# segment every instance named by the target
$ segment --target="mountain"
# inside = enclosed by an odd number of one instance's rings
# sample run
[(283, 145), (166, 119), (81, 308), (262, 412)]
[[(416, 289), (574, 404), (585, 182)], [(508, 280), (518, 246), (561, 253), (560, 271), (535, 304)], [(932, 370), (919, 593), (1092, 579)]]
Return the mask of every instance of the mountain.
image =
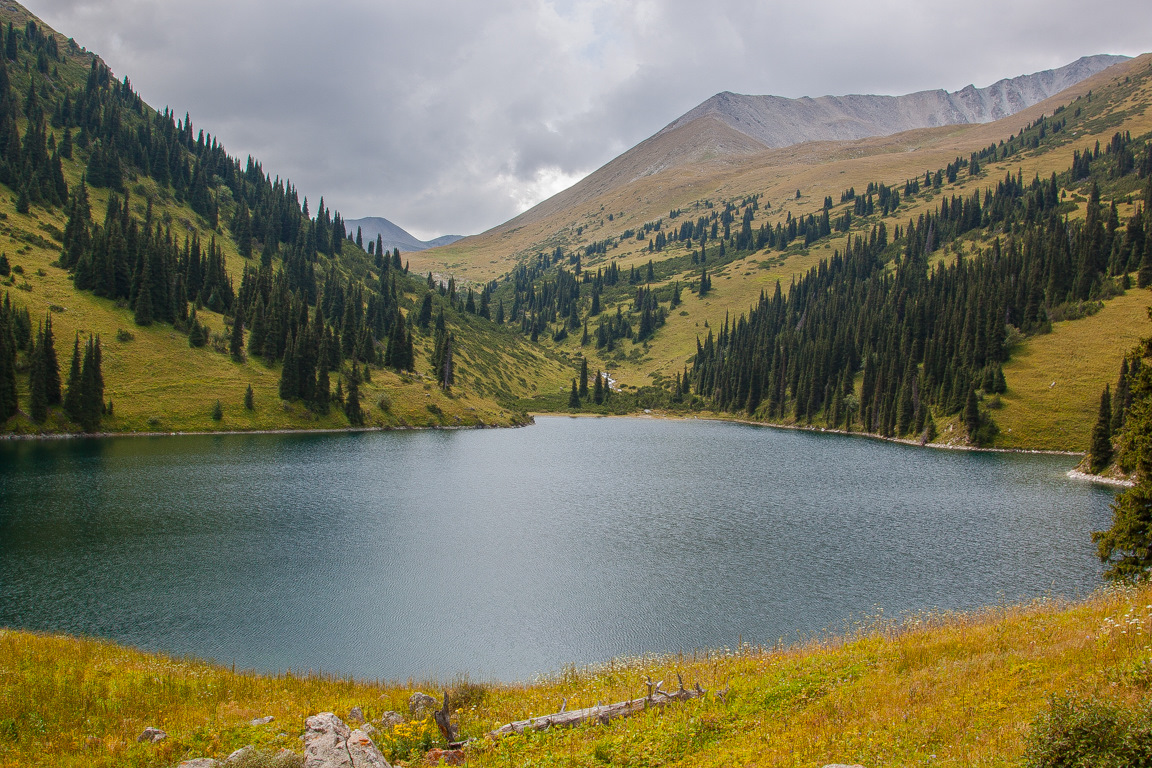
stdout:
[(791, 98), (723, 92), (712, 97), (572, 186), (495, 229), (515, 229), (539, 217), (582, 202), (642, 178), (700, 162), (736, 162), (767, 150), (818, 141), (847, 141), (942, 126), (986, 123), (1012, 116), (1124, 60), (1129, 57), (1103, 54), (1084, 57), (1060, 68), (1002, 80), (985, 88), (967, 87), (954, 93), (939, 89), (898, 96), (856, 95)]
[(1129, 58), (1115, 55), (1096, 55), (1083, 58), (1060, 68), (1002, 80), (985, 88), (967, 87), (954, 93), (939, 89), (898, 96), (860, 95), (809, 97), (794, 99), (765, 95), (744, 95), (727, 92), (717, 94), (680, 117), (656, 134), (660, 136), (700, 119), (710, 117), (751, 138), (764, 147), (777, 148), (810, 141), (850, 140), (936, 126), (990, 122), (1009, 116), (1058, 93), (1094, 74)]
[(375, 241), (378, 235), (382, 238), (383, 247), (387, 250), (398, 249), (403, 252), (416, 252), (439, 246), (449, 245), (463, 238), (459, 235), (444, 235), (428, 241), (421, 241), (399, 226), (383, 217), (367, 217), (359, 219), (345, 221), (348, 232), (354, 232), (357, 227), (361, 228), (365, 248), (370, 241)]

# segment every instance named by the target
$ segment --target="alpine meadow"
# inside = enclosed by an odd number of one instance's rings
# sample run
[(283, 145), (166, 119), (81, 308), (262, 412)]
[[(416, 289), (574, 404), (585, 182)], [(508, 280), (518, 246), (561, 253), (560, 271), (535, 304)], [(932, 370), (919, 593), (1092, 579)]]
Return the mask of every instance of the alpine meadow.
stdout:
[[(5, 0), (0, 15), (0, 603), (0, 766), (269, 767), (307, 766), (1138, 766), (1152, 763), (1152, 55), (1102, 53), (979, 88), (793, 99), (720, 92), (553, 196), (538, 195), (511, 219), (470, 237), (411, 235), (376, 212), (344, 217), (332, 192), (309, 199), (282, 169), (235, 154), (188, 110), (148, 105), (129, 78), (84, 46), (84, 29), (54, 30), (30, 10)], [(357, 110), (331, 103), (334, 123)]]

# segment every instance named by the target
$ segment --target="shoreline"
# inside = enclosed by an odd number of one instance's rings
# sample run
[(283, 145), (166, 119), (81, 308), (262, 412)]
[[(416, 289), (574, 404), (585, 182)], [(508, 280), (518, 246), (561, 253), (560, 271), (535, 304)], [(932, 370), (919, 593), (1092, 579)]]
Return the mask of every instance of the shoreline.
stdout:
[[(887, 437), (873, 433), (819, 427), (756, 421), (744, 418), (727, 417), (713, 412), (703, 416), (673, 414), (648, 410), (625, 414), (575, 413), (567, 412), (528, 412), (525, 423), (461, 425), (352, 427), (344, 428), (298, 428), (239, 430), (71, 433), (0, 434), (0, 441), (24, 441), (130, 437), (166, 437), (185, 436), (335, 434), (404, 431), (449, 431), (483, 429), (515, 429), (534, 425), (536, 417), (575, 418), (610, 418), (657, 419), (673, 421), (708, 421), (774, 429), (837, 435), (870, 439), (922, 448), (959, 451), (1083, 457), (1085, 452), (1053, 449), (999, 448), (940, 443), (923, 443), (916, 439)], [(1092, 475), (1071, 469), (1068, 477), (1119, 486), (1131, 486), (1131, 481)]]
[(1083, 457), (1085, 452), (1054, 449), (1001, 448), (984, 447), (939, 443), (922, 443), (917, 439), (888, 437), (873, 433), (797, 425), (782, 424), (737, 418), (729, 418), (713, 412), (706, 416), (675, 415), (656, 411), (644, 411), (630, 414), (569, 413), (557, 412), (530, 412), (529, 417), (586, 418), (620, 418), (657, 419), (675, 421), (711, 421), (774, 429), (837, 435), (872, 439), (886, 442), (902, 444), (920, 448), (976, 452), (1067, 456), (1072, 457)]
[(165, 437), (188, 436), (244, 435), (340, 434), (403, 431), (448, 431), (494, 429), (513, 429), (526, 427), (535, 424), (531, 413), (525, 423), (461, 425), (357, 427), (341, 428), (297, 428), (242, 430), (130, 432), (63, 433), (23, 434), (0, 434), (0, 441), (68, 440), (73, 439), (99, 439), (125, 437)]

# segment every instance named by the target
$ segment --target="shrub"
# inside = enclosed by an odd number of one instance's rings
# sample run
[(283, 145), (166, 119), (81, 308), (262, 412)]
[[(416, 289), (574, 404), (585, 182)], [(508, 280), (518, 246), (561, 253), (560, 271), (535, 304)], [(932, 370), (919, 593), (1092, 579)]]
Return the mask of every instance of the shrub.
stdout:
[(1074, 768), (1084, 767), (1115, 768), (1152, 765), (1152, 702), (1145, 702), (1140, 710), (1130, 710), (1095, 698), (1055, 697), (1050, 704), (1050, 709), (1034, 722), (1028, 745), (1026, 765), (1032, 768)]

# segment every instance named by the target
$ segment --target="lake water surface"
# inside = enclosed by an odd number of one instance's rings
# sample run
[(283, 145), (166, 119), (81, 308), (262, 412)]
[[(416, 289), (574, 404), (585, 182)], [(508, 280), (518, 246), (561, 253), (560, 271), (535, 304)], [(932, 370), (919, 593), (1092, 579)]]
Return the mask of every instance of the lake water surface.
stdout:
[(888, 615), (935, 608), (964, 609), (1046, 595), (1082, 596), (1100, 584), (1090, 532), (1109, 526), (1112, 491), (1065, 478), (1070, 457), (938, 451), (838, 435), (774, 430), (716, 422), (549, 417), (526, 429), (302, 435), (222, 435), (0, 443), (0, 625), (107, 637), (149, 649), (200, 656), (259, 670), (316, 669), (364, 678), (454, 677), (513, 680), (618, 656), (791, 640), (883, 609)]

